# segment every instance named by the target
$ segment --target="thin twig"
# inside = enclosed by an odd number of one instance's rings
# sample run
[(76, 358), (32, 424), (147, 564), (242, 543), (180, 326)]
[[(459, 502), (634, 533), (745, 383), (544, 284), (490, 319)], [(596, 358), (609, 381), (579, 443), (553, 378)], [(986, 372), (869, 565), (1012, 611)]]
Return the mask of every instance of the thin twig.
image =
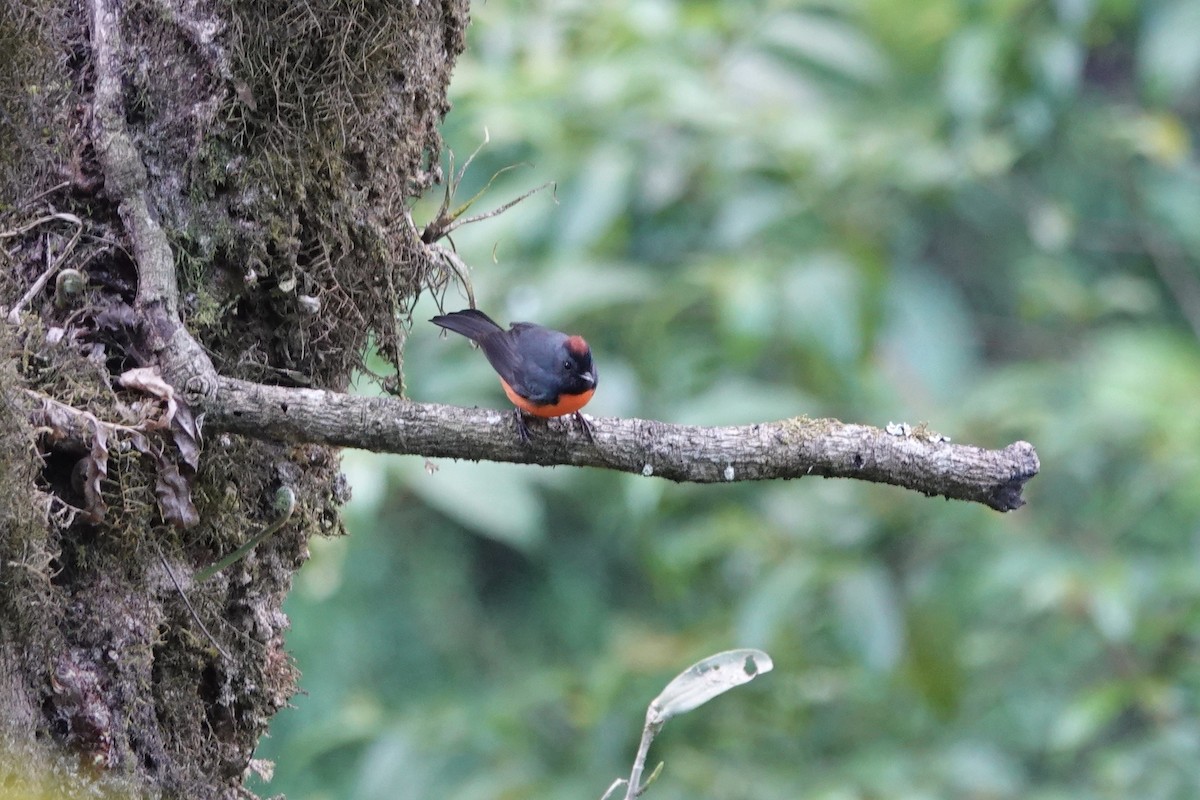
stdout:
[(491, 211), (467, 217), (462, 216), (487, 192), (501, 175), (524, 164), (513, 164), (507, 165), (494, 172), (485, 185), (469, 199), (451, 211), (450, 204), (470, 165), (478, 154), (491, 139), (486, 127), (483, 141), (469, 157), (458, 172), (454, 171), (452, 151), (449, 157), (449, 174), (442, 202), (434, 218), (419, 234), (420, 241), (428, 245), (447, 237), (455, 230), (465, 225), (498, 216), (530, 196), (550, 186), (554, 186), (554, 182), (550, 181), (528, 191), (516, 198)]
[[(447, 235), (462, 226), (497, 216), (536, 193), (548, 187), (556, 188), (556, 184), (553, 180), (540, 185), (490, 211), (463, 218), (458, 218), (446, 228), (443, 235)], [(509, 166), (498, 172), (497, 175), (513, 167)]]
[(650, 746), (653, 740), (664, 724), (660, 721), (651, 720), (648, 715), (637, 753), (626, 788), (626, 794), (624, 800), (636, 800), (643, 792), (645, 788), (641, 783), (641, 779), (644, 769), (646, 757)]
[(64, 212), (57, 212), (39, 217), (17, 228), (0, 232), (0, 239), (14, 238), (23, 234), (43, 224), (57, 220), (69, 222), (77, 226), (82, 227), (82, 220), (76, 215)]
[(607, 800), (618, 789), (629, 782), (623, 778), (616, 778), (599, 800)]
[(469, 268), (453, 250), (436, 243), (428, 245), (431, 256), (450, 269), (458, 279), (460, 285), (466, 293), (470, 308), (476, 308), (476, 303), (472, 283), (469, 278)]
[(179, 582), (174, 575), (157, 541), (150, 539), (156, 550), (165, 571), (177, 590), (185, 605), (202, 631), (217, 650), (229, 661), (233, 661), (232, 656), (224, 649), (207, 628), (192, 605)]
[[(52, 219), (64, 219), (76, 225), (75, 233), (61, 253), (34, 282), (25, 294), (17, 302), (10, 311), (7, 320), (9, 324), (16, 325), (20, 323), (20, 311), (40, 293), (50, 279), (59, 270), (66, 259), (74, 249), (82, 234), (83, 228), (82, 221), (76, 216), (72, 214), (59, 213), (40, 219), (38, 223)], [(31, 226), (25, 226), (24, 230), (28, 230)]]
[(54, 193), (71, 185), (71, 181), (63, 181), (19, 202), (17, 208), (22, 209), (27, 208), (42, 198)]

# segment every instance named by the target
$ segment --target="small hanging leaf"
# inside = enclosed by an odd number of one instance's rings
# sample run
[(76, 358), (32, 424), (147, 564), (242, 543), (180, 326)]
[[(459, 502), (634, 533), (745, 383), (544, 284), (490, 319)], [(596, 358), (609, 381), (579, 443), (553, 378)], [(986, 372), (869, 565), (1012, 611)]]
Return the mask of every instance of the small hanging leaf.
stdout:
[(672, 717), (692, 710), (725, 692), (773, 669), (773, 662), (767, 653), (755, 649), (740, 649), (722, 652), (704, 659), (690, 667), (670, 682), (659, 696), (652, 701), (648, 710), (647, 721), (660, 725)]
[(176, 464), (164, 455), (157, 458), (157, 475), (155, 491), (159, 506), (164, 519), (178, 528), (189, 528), (199, 523), (199, 516), (191, 498), (191, 482), (180, 471)]
[(84, 476), (83, 491), (85, 499), (85, 509), (90, 521), (97, 524), (103, 522), (106, 511), (106, 505), (102, 495), (101, 482), (107, 475), (108, 450), (107, 445), (107, 432), (104, 425), (93, 415), (89, 413), (84, 415), (92, 428), (93, 437), (90, 450), (84, 461)]
[(164, 403), (164, 417), (156, 426), (169, 428), (182, 465), (151, 444), (145, 436), (138, 434), (131, 438), (135, 448), (155, 459), (157, 472), (156, 493), (163, 519), (183, 529), (199, 523), (198, 515), (191, 498), (191, 488), (198, 465), (201, 445), (200, 420), (194, 417), (189, 406), (177, 397), (174, 388), (163, 380), (156, 366), (128, 370), (119, 377), (118, 382), (124, 387), (148, 393)]
[(201, 418), (194, 417), (191, 409), (185, 402), (177, 402), (176, 412), (172, 420), (171, 429), (174, 442), (184, 463), (189, 467), (193, 474), (198, 468), (201, 445)]
[(176, 396), (174, 388), (163, 380), (157, 367), (142, 367), (128, 370), (118, 378), (119, 384), (124, 387), (144, 392), (157, 398), (164, 403), (165, 415), (155, 426), (168, 428), (172, 431), (173, 439), (185, 463), (194, 470), (198, 468), (201, 437), (200, 433), (201, 421), (194, 416), (189, 406)]
[(181, 472), (178, 466), (162, 450), (161, 445), (156, 446), (149, 437), (140, 432), (133, 432), (129, 439), (134, 448), (140, 452), (151, 457), (155, 461), (156, 475), (155, 493), (163, 519), (179, 528), (186, 528), (199, 523), (198, 513), (191, 499), (191, 482)]

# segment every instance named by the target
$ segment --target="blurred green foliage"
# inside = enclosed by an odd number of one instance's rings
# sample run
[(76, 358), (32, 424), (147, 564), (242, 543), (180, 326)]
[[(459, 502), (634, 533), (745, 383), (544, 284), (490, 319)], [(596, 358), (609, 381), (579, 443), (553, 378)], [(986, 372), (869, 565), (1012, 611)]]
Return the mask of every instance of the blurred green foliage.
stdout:
[[(1200, 795), (1200, 177), (1193, 139), (1200, 128), (1200, 6), (1192, 0), (859, 0), (849, 3), (488, 0), (475, 6), (470, 48), (456, 70), (445, 136), (461, 159), (491, 132), (461, 191), (465, 199), (504, 165), (531, 163), (502, 175), (483, 203), (496, 205), (547, 179), (558, 187), (454, 236), (471, 264), (480, 305), (500, 319), (531, 319), (586, 334), (596, 354), (602, 386), (589, 412), (713, 424), (821, 414), (856, 422), (925, 421), (957, 440), (996, 448), (1022, 437), (1038, 446), (1043, 472), (1027, 488), (1029, 506), (1011, 515), (841, 480), (696, 487), (597, 471), (346, 456), (354, 491), (349, 539), (317, 542), (290, 601), (292, 645), (307, 692), (280, 716), (260, 755), (280, 762), (270, 791), (298, 800), (412, 798), (597, 798), (632, 762), (646, 703), (688, 663), (727, 647), (762, 647), (775, 658), (775, 672), (668, 725), (650, 753), (668, 764), (647, 798), (1064, 798), (1194, 798)], [(507, 407), (486, 362), (461, 341), (437, 338), (425, 299), (406, 350), (407, 390), (413, 399)]]

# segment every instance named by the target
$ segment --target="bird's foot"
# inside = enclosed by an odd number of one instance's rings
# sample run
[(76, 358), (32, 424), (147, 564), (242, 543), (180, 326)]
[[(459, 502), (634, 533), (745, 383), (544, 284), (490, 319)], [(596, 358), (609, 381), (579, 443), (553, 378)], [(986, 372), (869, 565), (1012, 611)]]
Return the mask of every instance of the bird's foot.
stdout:
[(595, 443), (591, 424), (583, 415), (581, 411), (577, 411), (572, 415), (579, 423), (584, 434), (589, 443), (593, 444)]
[(530, 432), (524, 414), (520, 408), (514, 408), (514, 412), (515, 416), (517, 433), (522, 443), (527, 444), (530, 442)]

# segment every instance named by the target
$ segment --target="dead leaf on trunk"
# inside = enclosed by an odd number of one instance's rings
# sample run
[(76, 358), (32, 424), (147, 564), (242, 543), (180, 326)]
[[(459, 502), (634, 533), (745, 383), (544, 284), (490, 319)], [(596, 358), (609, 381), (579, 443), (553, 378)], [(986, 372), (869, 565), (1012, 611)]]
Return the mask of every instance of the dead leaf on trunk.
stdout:
[(166, 417), (163, 421), (164, 426), (170, 425), (177, 412), (177, 405), (174, 388), (163, 380), (157, 367), (143, 367), (128, 370), (119, 376), (118, 382), (121, 386), (145, 392), (162, 400), (165, 404)]
[(102, 494), (101, 481), (108, 475), (108, 436), (106, 428), (93, 414), (85, 413), (84, 417), (92, 427), (92, 442), (88, 455), (84, 457), (84, 477), (83, 490), (85, 501), (85, 511), (90, 522), (97, 524), (103, 522), (107, 508)]
[(198, 513), (191, 498), (191, 480), (183, 475), (179, 468), (169, 456), (164, 452), (161, 444), (153, 441), (143, 433), (135, 433), (130, 436), (130, 442), (136, 450), (151, 457), (155, 461), (156, 475), (155, 493), (163, 520), (181, 528), (191, 527), (199, 522)]
[(193, 473), (198, 470), (201, 446), (201, 418), (194, 417), (191, 408), (182, 401), (177, 403), (176, 410), (171, 427), (174, 442), (184, 463), (189, 467)]
[(191, 480), (183, 475), (175, 463), (163, 456), (157, 463), (156, 496), (164, 519), (179, 528), (186, 528), (198, 524), (199, 516), (191, 498)]
[(181, 463), (166, 454), (162, 448), (153, 447), (148, 437), (138, 434), (132, 440), (136, 449), (155, 458), (157, 472), (156, 493), (163, 519), (179, 527), (188, 527), (198, 523), (198, 515), (191, 498), (192, 481), (199, 464), (201, 446), (200, 421), (193, 414), (189, 406), (177, 398), (174, 388), (163, 380), (156, 366), (128, 370), (119, 377), (118, 382), (124, 387), (145, 392), (162, 400), (165, 405), (165, 414), (159, 425), (169, 428)]

